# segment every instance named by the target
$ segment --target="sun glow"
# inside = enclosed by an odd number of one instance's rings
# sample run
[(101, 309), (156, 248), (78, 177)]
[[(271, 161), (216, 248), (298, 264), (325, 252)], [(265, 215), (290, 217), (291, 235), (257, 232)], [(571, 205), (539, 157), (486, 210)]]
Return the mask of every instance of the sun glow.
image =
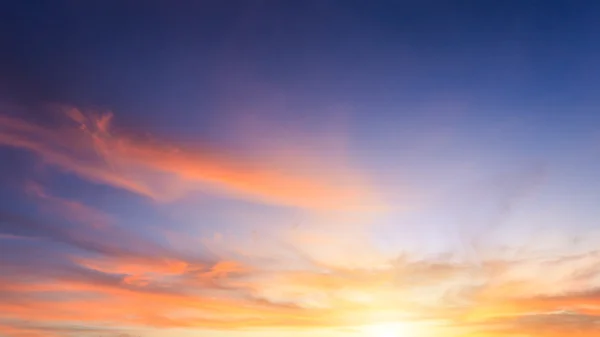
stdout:
[(367, 326), (364, 329), (365, 337), (416, 337), (413, 330), (409, 324), (401, 322), (394, 322), (392, 323), (384, 323)]

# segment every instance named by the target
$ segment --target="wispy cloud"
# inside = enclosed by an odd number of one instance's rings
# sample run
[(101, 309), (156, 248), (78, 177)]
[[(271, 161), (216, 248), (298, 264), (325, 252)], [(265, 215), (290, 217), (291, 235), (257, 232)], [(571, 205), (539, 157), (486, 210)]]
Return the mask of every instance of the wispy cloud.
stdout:
[(519, 335), (547, 337), (555, 337), (573, 334), (584, 337), (597, 336), (600, 331), (600, 316), (563, 310), (556, 310), (558, 311), (534, 312), (500, 317), (481, 322), (477, 324), (476, 332), (472, 335), (496, 336), (498, 337)]
[[(144, 137), (135, 137), (115, 131), (111, 128), (112, 114), (85, 114), (78, 109), (65, 109), (68, 118), (57, 126), (42, 126), (17, 117), (0, 116), (0, 144), (35, 152), (46, 162), (90, 180), (124, 189), (160, 200), (168, 200), (190, 191), (203, 189), (269, 203), (312, 208), (341, 209), (380, 207), (375, 198), (374, 192), (359, 173), (347, 168), (320, 166), (318, 157), (310, 168), (277, 167), (282, 162), (276, 158), (254, 158), (248, 154), (232, 154), (225, 149), (211, 146), (197, 146), (193, 149)], [(293, 151), (285, 154), (293, 159)]]
[[(21, 118), (0, 116), (0, 145), (31, 151), (47, 163), (89, 181), (104, 184), (164, 202), (198, 190), (279, 206), (286, 205), (302, 213), (305, 223), (269, 230), (269, 240), (235, 239), (219, 232), (211, 239), (186, 237), (190, 234), (172, 229), (169, 243), (159, 242), (138, 232), (117, 215), (109, 214), (79, 200), (61, 196), (30, 180), (24, 190), (41, 213), (0, 209), (0, 317), (0, 333), (12, 337), (62, 336), (120, 333), (122, 327), (245, 330), (261, 328), (307, 330), (321, 328), (360, 331), (362, 325), (394, 321), (422, 321), (448, 328), (448, 337), (462, 334), (506, 336), (517, 333), (537, 333), (543, 337), (558, 336), (557, 332), (581, 331), (583, 337), (597, 332), (597, 273), (600, 258), (597, 252), (543, 259), (519, 254), (518, 247), (501, 257), (483, 253), (474, 261), (450, 254), (433, 256), (395, 247), (392, 253), (383, 251), (372, 238), (372, 230), (384, 205), (361, 174), (348, 168), (322, 164), (315, 155), (314, 161), (296, 167), (285, 164), (278, 151), (260, 155), (235, 153), (213, 146), (189, 147), (125, 133), (114, 127), (112, 114), (84, 113), (77, 109), (66, 109), (56, 124), (37, 123)], [(480, 185), (455, 202), (462, 209), (488, 205), (465, 217), (449, 212), (475, 243), (485, 247), (488, 232), (501, 227), (523, 197), (538, 187), (545, 174), (538, 168)], [(177, 246), (186, 238), (195, 249), (185, 251)], [(246, 220), (243, 214), (230, 217), (241, 223)], [(73, 319), (88, 328), (72, 328)], [(285, 156), (293, 157), (297, 152), (291, 149)], [(82, 313), (82, 306), (94, 308)]]
[[(594, 306), (598, 296), (594, 287), (582, 292), (550, 295), (550, 289), (542, 290), (547, 295), (535, 295), (531, 288), (540, 283), (533, 275), (523, 274), (524, 266), (541, 262), (530, 260), (484, 261), (480, 265), (458, 262), (443, 256), (438, 259), (419, 259), (404, 255), (377, 266), (347, 267), (320, 263), (317, 259), (302, 267), (283, 268), (279, 265), (259, 265), (247, 266), (233, 260), (198, 263), (164, 249), (159, 256), (143, 249), (133, 256), (127, 252), (93, 248), (86, 251), (94, 253), (85, 259), (60, 245), (66, 244), (79, 249), (84, 247), (76, 241), (58, 240), (33, 226), (32, 232), (20, 234), (36, 239), (29, 240), (3, 239), (0, 262), (3, 271), (8, 271), (0, 280), (1, 311), (5, 318), (15, 321), (26, 320), (37, 322), (36, 327), (5, 324), (4, 331), (9, 336), (37, 336), (45, 325), (66, 324), (76, 316), (79, 323), (89, 326), (107, 325), (116, 329), (120, 326), (170, 328), (240, 330), (256, 328), (293, 328), (297, 330), (344, 327), (351, 329), (376, 322), (404, 320), (445, 321), (449, 328), (459, 328), (464, 333), (500, 336), (529, 332), (545, 337), (558, 336), (558, 332), (579, 331), (585, 336), (592, 336), (597, 330)], [(562, 280), (555, 278), (553, 284), (569, 289), (568, 270), (556, 267), (548, 270), (548, 275), (564, 272)], [(162, 255), (181, 259), (171, 264), (162, 264)], [(101, 236), (91, 236), (92, 248), (104, 240)], [(47, 330), (59, 336), (69, 336), (69, 331)], [(79, 309), (84, 305), (95, 309), (84, 312)], [(4, 216), (3, 223), (14, 219)]]

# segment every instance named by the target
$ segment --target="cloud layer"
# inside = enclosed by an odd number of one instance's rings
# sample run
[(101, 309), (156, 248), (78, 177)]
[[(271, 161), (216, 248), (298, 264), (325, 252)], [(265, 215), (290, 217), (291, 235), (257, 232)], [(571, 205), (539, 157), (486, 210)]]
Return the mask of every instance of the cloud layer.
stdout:
[[(278, 228), (263, 226), (267, 239), (237, 238), (216, 228), (213, 238), (190, 238), (189, 232), (170, 227), (169, 240), (159, 240), (114, 214), (109, 214), (78, 199), (56, 194), (32, 178), (21, 191), (35, 210), (0, 208), (0, 334), (11, 337), (124, 336), (173, 329), (192, 331), (216, 330), (236, 336), (259, 331), (304, 331), (331, 336), (358, 336), (367, 333), (366, 327), (393, 322), (410, 322), (418, 325), (412, 333), (416, 336), (529, 336), (552, 337), (576, 332), (580, 336), (594, 336), (600, 328), (598, 302), (600, 252), (591, 249), (571, 254), (540, 255), (514, 250), (495, 255), (483, 249), (477, 259), (465, 259), (457, 254), (420, 254), (397, 247), (390, 254), (375, 243), (376, 220), (389, 216), (388, 207), (376, 199), (376, 192), (358, 172), (342, 167), (323, 165), (316, 159), (299, 168), (283, 164), (281, 158), (252, 157), (252, 153), (237, 154), (215, 147), (189, 148), (144, 137), (136, 137), (113, 130), (111, 114), (86, 114), (76, 109), (66, 109), (53, 123), (34, 122), (22, 117), (0, 116), (0, 144), (36, 154), (43, 162), (92, 183), (101, 184), (149, 198), (149, 207), (160, 209), (198, 191), (275, 207), (301, 210), (310, 223)], [(511, 176), (483, 192), (494, 194), (491, 211), (480, 211), (466, 224), (468, 232), (484, 228), (494, 230), (501, 227), (519, 198), (539, 185), (538, 170), (515, 178)], [(479, 245), (487, 233), (475, 232)]]
[(285, 155), (299, 161), (299, 157), (304, 157), (305, 166), (298, 168), (283, 166), (281, 158), (255, 158), (250, 154), (234, 154), (224, 148), (201, 146), (192, 149), (144, 137), (136, 137), (112, 131), (111, 126), (113, 115), (109, 113), (84, 113), (74, 108), (62, 108), (62, 114), (68, 118), (56, 122), (54, 126), (42, 126), (19, 117), (0, 116), (0, 144), (30, 151), (40, 156), (45, 162), (89, 180), (126, 190), (158, 200), (173, 200), (191, 191), (206, 190), (265, 203), (299, 207), (335, 209), (377, 208), (382, 206), (377, 202), (373, 190), (358, 173), (346, 168), (321, 166), (317, 159), (306, 153), (293, 153), (291, 148)]

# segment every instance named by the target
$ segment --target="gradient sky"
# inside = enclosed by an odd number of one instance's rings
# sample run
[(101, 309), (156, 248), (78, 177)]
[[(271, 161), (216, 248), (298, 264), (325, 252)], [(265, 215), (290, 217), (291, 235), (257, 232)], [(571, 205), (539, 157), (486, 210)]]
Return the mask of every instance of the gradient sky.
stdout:
[(280, 337), (541, 337), (600, 336), (600, 1), (436, 1), (432, 0), (360, 1), (22, 1), (1, 1), (0, 15), (0, 337)]

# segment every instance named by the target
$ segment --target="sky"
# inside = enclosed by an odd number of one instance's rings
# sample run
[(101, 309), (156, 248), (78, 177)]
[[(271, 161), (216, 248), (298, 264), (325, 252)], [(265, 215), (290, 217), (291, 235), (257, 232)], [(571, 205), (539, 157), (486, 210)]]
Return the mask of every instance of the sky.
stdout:
[(600, 169), (600, 3), (596, 1), (305, 0), (301, 1), (13, 1), (0, 3), (0, 337), (516, 337), (598, 336), (600, 330)]

